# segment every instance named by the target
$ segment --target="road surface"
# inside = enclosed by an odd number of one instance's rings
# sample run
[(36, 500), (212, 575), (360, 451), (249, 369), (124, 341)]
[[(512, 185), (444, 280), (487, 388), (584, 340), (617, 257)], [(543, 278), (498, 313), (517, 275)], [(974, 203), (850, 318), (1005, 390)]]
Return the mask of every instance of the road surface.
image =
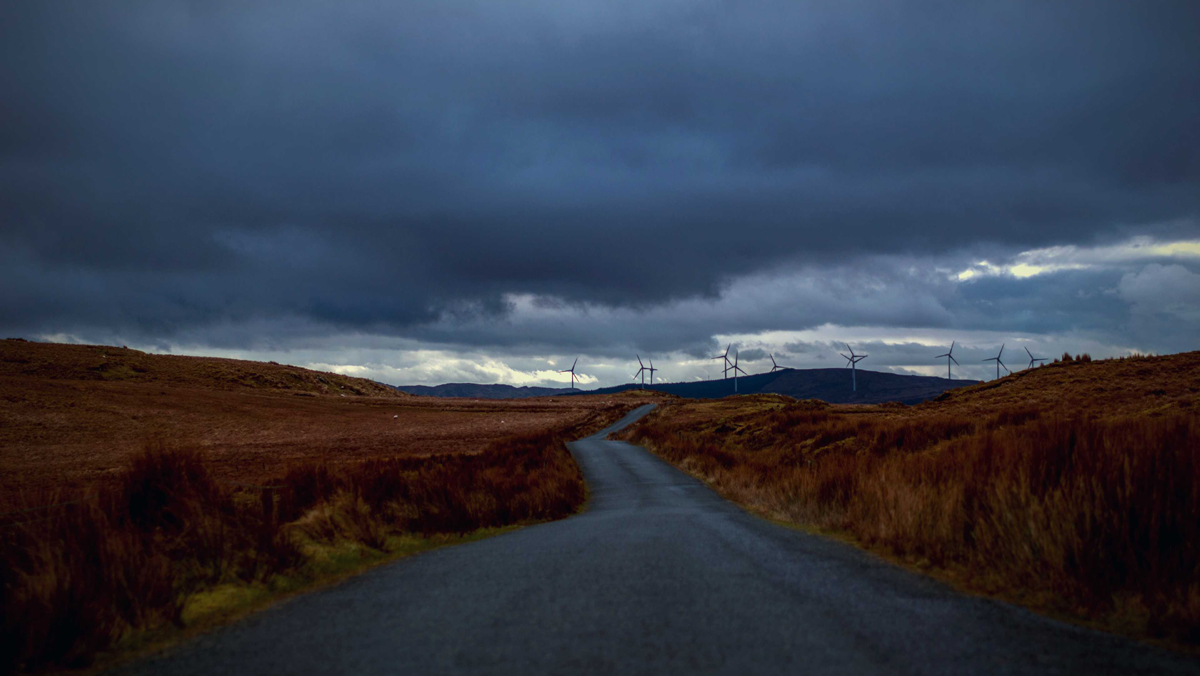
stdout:
[(745, 513), (698, 482), (636, 446), (604, 440), (605, 435), (647, 413), (647, 405), (605, 431), (570, 445), (592, 489), (588, 509), (579, 515), (473, 543), (431, 551), (375, 570), (330, 589), (300, 597), (124, 670), (135, 674), (664, 674), (1041, 674), (1198, 673), (1200, 661), (1046, 619), (1015, 607), (960, 595), (933, 581), (874, 559), (852, 547), (778, 526)]

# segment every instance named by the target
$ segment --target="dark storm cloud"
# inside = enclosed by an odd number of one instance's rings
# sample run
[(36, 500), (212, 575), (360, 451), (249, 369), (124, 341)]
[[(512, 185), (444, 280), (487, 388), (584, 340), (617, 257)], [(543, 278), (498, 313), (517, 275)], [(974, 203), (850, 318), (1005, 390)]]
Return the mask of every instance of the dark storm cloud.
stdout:
[[(956, 3), (641, 2), (637, 3), (157, 3), (11, 3), (0, 11), (0, 204), (1, 326), (11, 332), (95, 330), (159, 338), (204, 328), (219, 343), (221, 327), (274, 320), (280, 332), (292, 323), (483, 344), (596, 342), (561, 325), (535, 335), (504, 327), (510, 292), (612, 308), (643, 308), (672, 299), (711, 298), (750, 272), (850, 262), (870, 255), (952, 252), (991, 243), (1001, 252), (1060, 243), (1107, 241), (1137, 233), (1194, 237), (1200, 202), (1200, 53), (1193, 36), (1200, 14), (1194, 2)], [(657, 339), (698, 354), (708, 349), (711, 333), (685, 322)], [(1032, 329), (1046, 321), (1021, 315), (1034, 299), (1003, 292), (991, 301)], [(907, 322), (951, 323), (941, 304), (913, 304)], [(1113, 316), (1112, 298), (1072, 300), (1101, 323)], [(781, 328), (775, 315), (742, 316), (743, 330)], [(836, 319), (812, 313), (802, 326)], [(480, 327), (472, 338), (455, 327)]]

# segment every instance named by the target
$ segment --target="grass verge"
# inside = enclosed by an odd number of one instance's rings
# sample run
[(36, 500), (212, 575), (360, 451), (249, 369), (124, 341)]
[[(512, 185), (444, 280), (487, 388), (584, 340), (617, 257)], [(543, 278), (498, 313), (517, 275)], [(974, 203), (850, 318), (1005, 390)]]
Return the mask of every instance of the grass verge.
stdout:
[(82, 676), (104, 672), (114, 667), (161, 651), (203, 633), (228, 624), (297, 596), (333, 586), (376, 567), (410, 556), (442, 547), (468, 543), (517, 530), (523, 526), (516, 525), (497, 528), (484, 528), (461, 535), (444, 534), (427, 537), (412, 535), (389, 536), (385, 549), (375, 550), (347, 541), (314, 548), (312, 559), (304, 566), (288, 573), (275, 575), (264, 583), (230, 582), (197, 592), (187, 598), (182, 614), (182, 626), (170, 625), (128, 634), (98, 656), (86, 669), (71, 671)]
[(1158, 415), (1097, 417), (1061, 409), (1044, 411), (1017, 405), (974, 416), (953, 415), (932, 408), (915, 415), (888, 415), (888, 410), (846, 413), (815, 402), (772, 402), (744, 414), (706, 421), (665, 408), (623, 434), (714, 487), (726, 497), (763, 516), (846, 537), (870, 550), (948, 580), (957, 586), (1108, 630), (1183, 647), (1200, 645), (1200, 421), (1192, 411), (1164, 412)]
[[(385, 562), (433, 547), (480, 538), (523, 525), (570, 516), (584, 504), (587, 487), (564, 442), (606, 426), (636, 406), (622, 402), (565, 430), (543, 432), (499, 440), (478, 454), (385, 458), (344, 465), (313, 463), (294, 466), (270, 485), (258, 489), (232, 488), (213, 479), (201, 451), (151, 443), (136, 457), (119, 482), (53, 509), (19, 514), (0, 524), (0, 672), (80, 668), (108, 665), (238, 617), (288, 595), (320, 586)], [(32, 503), (53, 502), (48, 495)]]

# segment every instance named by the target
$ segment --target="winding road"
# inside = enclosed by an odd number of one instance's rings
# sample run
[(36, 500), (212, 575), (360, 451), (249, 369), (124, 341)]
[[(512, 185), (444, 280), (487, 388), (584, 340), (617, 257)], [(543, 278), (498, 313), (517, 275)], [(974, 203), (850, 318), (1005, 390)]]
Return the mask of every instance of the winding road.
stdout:
[(660, 674), (667, 673), (782, 674), (1068, 674), (1200, 673), (1198, 660), (1047, 619), (1016, 607), (962, 595), (931, 580), (880, 561), (852, 547), (769, 523), (723, 500), (705, 486), (638, 447), (604, 438), (650, 411), (646, 405), (604, 431), (570, 444), (592, 491), (588, 509), (580, 515), (480, 541), (424, 553), (372, 571), (329, 589), (300, 597), (122, 670), (134, 674)]

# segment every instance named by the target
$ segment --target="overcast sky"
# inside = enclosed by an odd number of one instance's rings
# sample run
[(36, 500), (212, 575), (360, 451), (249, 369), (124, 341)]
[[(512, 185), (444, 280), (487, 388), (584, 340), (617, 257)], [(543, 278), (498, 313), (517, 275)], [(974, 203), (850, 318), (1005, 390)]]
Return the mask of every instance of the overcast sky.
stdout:
[(462, 381), (549, 384), (577, 355), (588, 387), (628, 381), (640, 353), (672, 381), (720, 375), (714, 355), (733, 342), (752, 372), (771, 365), (840, 366), (838, 340), (871, 355), (862, 368), (944, 374), (932, 357), (958, 340), (964, 375), (980, 377), (1002, 343), (1014, 354), (1173, 352), (1200, 348), (1200, 2), (937, 2), (753, 0), (286, 2), (58, 2), (42, 0), (0, 6), (0, 333), (34, 339), (122, 344), (156, 351), (271, 359), (405, 384)]

